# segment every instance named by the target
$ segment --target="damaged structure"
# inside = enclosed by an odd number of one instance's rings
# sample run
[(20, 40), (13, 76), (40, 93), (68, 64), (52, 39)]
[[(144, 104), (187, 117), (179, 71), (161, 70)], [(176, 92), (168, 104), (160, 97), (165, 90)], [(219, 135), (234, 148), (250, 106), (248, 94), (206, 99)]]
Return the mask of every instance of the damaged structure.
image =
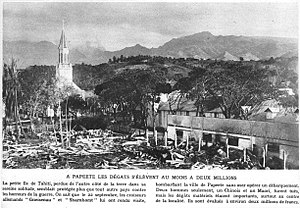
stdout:
[(174, 141), (175, 148), (180, 143), (185, 142), (187, 148), (189, 148), (189, 142), (197, 143), (199, 152), (203, 146), (209, 146), (218, 143), (224, 143), (226, 147), (226, 154), (228, 157), (230, 153), (230, 149), (240, 149), (244, 151), (249, 150), (254, 152), (263, 166), (268, 166), (268, 157), (276, 157), (282, 160), (284, 169), (299, 169), (299, 149), (298, 124), (291, 124), (251, 121), (246, 120), (224, 119), (186, 116), (168, 115), (167, 137)]

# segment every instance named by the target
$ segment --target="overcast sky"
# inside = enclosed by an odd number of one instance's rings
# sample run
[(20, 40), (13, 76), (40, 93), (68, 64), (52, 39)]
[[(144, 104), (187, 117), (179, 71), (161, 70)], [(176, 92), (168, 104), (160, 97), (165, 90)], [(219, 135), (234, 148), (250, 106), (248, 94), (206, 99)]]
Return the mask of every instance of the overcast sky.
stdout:
[(102, 46), (108, 50), (118, 50), (138, 43), (149, 48), (159, 46), (173, 38), (189, 35), (203, 31), (209, 31), (215, 35), (235, 35), (258, 36), (298, 37), (298, 7), (296, 3), (160, 3), (156, 2), (152, 3), (135, 3), (131, 2), (125, 3), (58, 3), (9, 3), (4, 3), (3, 17), (3, 38), (10, 41), (17, 40), (39, 41), (46, 40), (58, 44), (62, 27), (62, 20), (65, 20), (65, 29), (67, 37), (71, 47), (77, 45), (84, 44), (88, 41), (95, 46)]

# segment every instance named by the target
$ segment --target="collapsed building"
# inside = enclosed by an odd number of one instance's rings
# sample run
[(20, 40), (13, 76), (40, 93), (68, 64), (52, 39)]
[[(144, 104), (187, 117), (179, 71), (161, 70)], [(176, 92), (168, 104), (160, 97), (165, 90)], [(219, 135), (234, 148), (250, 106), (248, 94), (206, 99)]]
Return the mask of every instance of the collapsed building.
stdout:
[(204, 117), (198, 117), (196, 108), (194, 102), (184, 97), (180, 99), (175, 97), (164, 103), (161, 103), (157, 113), (156, 126), (163, 130), (164, 143), (168, 146), (168, 141), (172, 141), (174, 146), (183, 145), (188, 149), (192, 145), (199, 151), (204, 147), (210, 146), (216, 144), (221, 144), (226, 147), (225, 152), (228, 158), (231, 149), (237, 149), (245, 152), (249, 150), (253, 151), (259, 160), (263, 167), (267, 167), (272, 162), (270, 158), (281, 160), (281, 169), (299, 169), (299, 139), (298, 108), (294, 109), (286, 109), (281, 107), (273, 100), (266, 101), (254, 108), (252, 115), (248, 120), (226, 119), (219, 108), (215, 107), (209, 109), (204, 112)]
[(204, 145), (209, 146), (215, 143), (225, 143), (227, 148), (226, 151), (228, 157), (230, 148), (244, 150), (248, 149), (254, 151), (263, 165), (264, 166), (268, 165), (267, 157), (276, 157), (283, 160), (283, 169), (299, 169), (299, 135), (298, 124), (292, 124), (276, 123), (253, 121), (244, 120), (226, 119), (211, 118), (187, 116), (168, 115), (167, 137), (173, 140), (176, 146), (183, 141), (185, 141), (187, 149), (190, 142), (197, 143), (199, 151)]

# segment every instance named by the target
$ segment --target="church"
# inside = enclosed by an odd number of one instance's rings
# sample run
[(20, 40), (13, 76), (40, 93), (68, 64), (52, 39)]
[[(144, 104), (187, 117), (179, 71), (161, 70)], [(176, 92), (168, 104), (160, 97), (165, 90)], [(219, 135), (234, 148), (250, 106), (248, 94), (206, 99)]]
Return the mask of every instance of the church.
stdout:
[(69, 50), (65, 35), (64, 28), (65, 27), (63, 27), (59, 44), (58, 48), (59, 52), (59, 56), (58, 63), (56, 70), (56, 75), (60, 82), (68, 83), (68, 84), (73, 82), (73, 70), (72, 65), (70, 62), (69, 54)]
[(73, 70), (72, 65), (70, 62), (70, 52), (67, 41), (64, 29), (64, 23), (62, 31), (58, 48), (58, 64), (56, 67), (56, 77), (58, 80), (58, 86), (61, 88), (65, 87), (69, 87), (73, 88), (73, 93), (81, 95), (84, 99), (86, 96), (86, 92), (78, 87), (73, 81)]

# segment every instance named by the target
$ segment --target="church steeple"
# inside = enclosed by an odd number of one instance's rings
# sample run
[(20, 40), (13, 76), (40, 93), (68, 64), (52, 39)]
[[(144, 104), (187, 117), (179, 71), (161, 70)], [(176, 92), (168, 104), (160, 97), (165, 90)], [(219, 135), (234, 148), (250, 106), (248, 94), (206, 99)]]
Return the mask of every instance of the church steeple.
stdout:
[(59, 56), (57, 70), (57, 77), (61, 79), (62, 80), (69, 82), (72, 82), (73, 77), (72, 66), (70, 62), (69, 55), (69, 50), (68, 46), (64, 29), (64, 20), (63, 22), (63, 26), (61, 34), (61, 36), (58, 48)]
[(62, 31), (59, 45), (59, 49), (66, 48), (67, 48), (67, 44), (65, 36), (65, 33), (63, 29)]
[(64, 28), (64, 22), (63, 20), (63, 25), (60, 41), (58, 49), (59, 49), (59, 64), (69, 64), (69, 51), (66, 39)]
[(66, 39), (64, 29), (64, 20), (63, 22), (63, 26), (61, 36), (59, 45), (59, 49), (68, 48)]
[(69, 54), (69, 50), (66, 38), (64, 27), (64, 20), (63, 23), (63, 27), (62, 29), (60, 41), (58, 47), (58, 52), (59, 58), (58, 63), (56, 69), (56, 77), (58, 80), (58, 86), (61, 87), (65, 86), (69, 86), (73, 87), (76, 91), (76, 92), (80, 94), (84, 97), (84, 91), (79, 88), (73, 81), (73, 70), (71, 62), (70, 64)]

